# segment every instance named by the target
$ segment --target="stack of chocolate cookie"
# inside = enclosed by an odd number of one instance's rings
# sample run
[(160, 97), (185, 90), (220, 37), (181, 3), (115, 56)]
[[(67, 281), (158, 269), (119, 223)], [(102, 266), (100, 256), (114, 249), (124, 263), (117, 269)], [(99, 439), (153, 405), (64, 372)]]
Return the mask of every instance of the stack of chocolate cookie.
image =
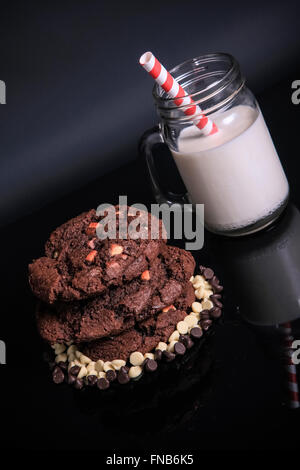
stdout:
[[(177, 353), (182, 354), (185, 347), (179, 340), (181, 322), (182, 336), (194, 327), (196, 337), (202, 335), (196, 320), (197, 312), (184, 324), (187, 311), (195, 300), (195, 290), (191, 281), (195, 267), (194, 259), (189, 252), (166, 244), (165, 232), (161, 222), (148, 212), (130, 215), (130, 208), (126, 208), (126, 237), (130, 226), (138, 220), (138, 237), (126, 238), (121, 233), (121, 209), (124, 218), (124, 209), (117, 206), (112, 215), (116, 223), (115, 239), (99, 238), (99, 230), (106, 230), (102, 224), (105, 216), (99, 216), (92, 210), (66, 222), (52, 233), (45, 246), (45, 256), (34, 261), (29, 267), (29, 281), (33, 292), (40, 299), (36, 314), (38, 330), (42, 338), (52, 346), (57, 354), (56, 361), (69, 369), (70, 380), (80, 380), (78, 387), (84, 382), (98, 383), (99, 388), (107, 388), (109, 381), (117, 379), (122, 383), (139, 376), (144, 365), (150, 371), (157, 368), (155, 350), (159, 353), (165, 350), (166, 359)], [(56, 370), (55, 381), (63, 381), (63, 374)], [(169, 348), (161, 347), (169, 340), (172, 344)], [(203, 279), (203, 288), (209, 288)], [(153, 233), (158, 234), (154, 240)]]

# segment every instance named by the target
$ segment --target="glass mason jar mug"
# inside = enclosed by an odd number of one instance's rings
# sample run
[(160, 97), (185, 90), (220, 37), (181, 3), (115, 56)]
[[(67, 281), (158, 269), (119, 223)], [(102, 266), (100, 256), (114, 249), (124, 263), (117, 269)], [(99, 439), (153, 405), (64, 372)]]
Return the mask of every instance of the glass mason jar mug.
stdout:
[[(187, 61), (171, 70), (170, 72), (196, 104), (216, 123), (218, 130), (215, 134), (204, 136), (184, 112), (189, 105), (177, 106), (174, 99), (168, 97), (164, 90), (157, 85), (154, 86), (153, 94), (160, 120), (159, 129), (151, 133), (146, 133), (141, 143), (141, 149), (146, 158), (154, 193), (158, 202), (188, 202), (204, 204), (205, 227), (209, 230), (216, 233), (232, 236), (244, 235), (260, 230), (273, 222), (281, 213), (287, 204), (289, 191), (288, 182), (261, 112), (253, 94), (246, 86), (237, 61), (229, 54), (217, 53), (202, 56)], [(186, 196), (172, 200), (161, 191), (157, 178), (152, 151), (153, 144), (164, 142), (169, 148), (188, 192)]]

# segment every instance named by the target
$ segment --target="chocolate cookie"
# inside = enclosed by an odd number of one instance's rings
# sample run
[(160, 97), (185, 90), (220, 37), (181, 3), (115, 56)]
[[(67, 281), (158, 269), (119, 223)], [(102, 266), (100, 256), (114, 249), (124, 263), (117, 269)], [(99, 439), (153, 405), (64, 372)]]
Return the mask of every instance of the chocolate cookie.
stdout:
[(72, 341), (77, 342), (88, 341), (103, 337), (117, 334), (156, 314), (172, 304), (178, 309), (184, 310), (191, 305), (194, 300), (194, 290), (189, 280), (194, 271), (195, 265), (192, 255), (176, 247), (169, 247), (162, 252), (150, 265), (148, 270), (143, 271), (140, 277), (124, 284), (120, 287), (112, 286), (101, 295), (93, 299), (67, 303), (57, 303), (53, 308), (43, 303), (38, 306), (37, 313), (37, 324), (40, 335), (47, 341), (51, 343)]
[[(135, 278), (149, 268), (149, 264), (158, 256), (161, 246), (166, 240), (165, 232), (161, 222), (149, 213), (140, 211), (139, 215), (130, 215), (129, 211), (124, 219), (123, 215), (125, 210), (123, 207), (116, 206), (117, 218), (111, 210), (104, 216), (97, 216), (94, 209), (70, 220), (55, 230), (51, 235), (45, 246), (45, 256), (38, 259), (29, 265), (29, 280), (33, 293), (40, 299), (47, 303), (51, 304), (57, 301), (70, 301), (84, 299), (101, 294), (110, 286), (118, 286)], [(116, 230), (114, 239), (106, 239), (98, 238), (98, 234), (103, 234), (109, 226), (108, 220), (116, 219)], [(131, 228), (138, 225), (138, 238), (131, 238), (125, 239), (121, 236), (134, 236)], [(154, 231), (157, 235), (157, 239), (150, 239)]]
[(94, 361), (101, 359), (104, 361), (110, 361), (116, 358), (127, 360), (130, 354), (135, 351), (139, 351), (143, 354), (150, 351), (157, 346), (160, 341), (166, 341), (175, 328), (177, 323), (185, 318), (186, 312), (179, 310), (170, 310), (167, 312), (159, 313), (156, 317), (152, 317), (138, 324), (136, 328), (132, 329), (112, 338), (105, 338), (80, 345), (80, 350), (91, 359)]

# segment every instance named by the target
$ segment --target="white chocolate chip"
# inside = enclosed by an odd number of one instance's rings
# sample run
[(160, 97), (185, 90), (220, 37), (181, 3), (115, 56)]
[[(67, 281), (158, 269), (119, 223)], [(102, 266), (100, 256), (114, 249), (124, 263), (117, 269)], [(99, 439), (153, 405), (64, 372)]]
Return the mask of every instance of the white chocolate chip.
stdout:
[(131, 352), (130, 359), (129, 357), (130, 363), (134, 366), (140, 366), (144, 361), (144, 357), (142, 353), (137, 351), (132, 353)]
[(54, 349), (61, 344), (57, 343), (55, 343), (51, 345), (51, 348)]
[(206, 300), (202, 302), (202, 306), (203, 310), (210, 310), (214, 306), (213, 302), (209, 300)]
[(67, 346), (71, 346), (73, 343), (73, 341), (69, 341), (65, 343)]
[(196, 325), (198, 323), (197, 318), (193, 315), (187, 315), (184, 320), (185, 323), (187, 323), (188, 327), (192, 327)]
[(174, 351), (174, 347), (177, 342), (178, 341), (171, 341), (169, 345), (168, 346), (167, 351), (172, 352)]
[(191, 312), (190, 315), (195, 317), (197, 319), (197, 323), (200, 319), (200, 313)]
[(87, 376), (92, 376), (90, 375), (98, 376), (98, 374), (96, 370), (94, 369), (92, 369), (88, 370), (87, 368)]
[(193, 302), (192, 305), (192, 309), (194, 313), (200, 313), (202, 310), (202, 306), (200, 302)]
[(150, 359), (154, 360), (155, 357), (153, 353), (145, 353), (144, 356), (145, 359)]
[(181, 321), (177, 323), (177, 329), (180, 334), (186, 334), (188, 330), (188, 326), (186, 322), (185, 321)]
[(80, 356), (83, 354), (78, 350), (76, 350), (75, 353), (76, 358), (80, 360)]
[(213, 295), (213, 291), (209, 289), (207, 289), (205, 290), (205, 294), (204, 298), (207, 299), (212, 295)]
[(119, 359), (118, 359), (111, 361), (112, 364), (114, 369), (117, 370), (121, 369), (120, 368), (125, 366), (126, 365), (126, 361)]
[(98, 377), (101, 378), (106, 378), (106, 373), (103, 371), (99, 371), (98, 373)]
[(77, 376), (78, 379), (85, 377), (87, 374), (87, 370), (85, 366), (81, 367), (81, 368)]
[(135, 365), (137, 366), (130, 367), (128, 374), (130, 378), (136, 378), (141, 375), (142, 371), (142, 369), (139, 365)]
[(83, 365), (78, 359), (75, 359), (74, 361), (75, 365), (77, 365), (81, 368)]
[(77, 349), (76, 345), (72, 345), (68, 347), (67, 352), (68, 356), (70, 354), (75, 354), (75, 353)]
[(192, 277), (188, 280), (192, 283), (193, 283), (195, 278), (193, 277), (195, 276), (190, 276)]
[(83, 364), (89, 364), (91, 361), (91, 359), (83, 354), (81, 354), (80, 358), (80, 362)]
[(55, 359), (56, 364), (57, 363), (62, 362), (66, 362), (67, 360), (67, 354), (65, 353), (61, 353), (63, 354), (58, 354)]
[(168, 340), (170, 344), (173, 341), (178, 341), (179, 339), (180, 334), (179, 333), (176, 329), (170, 336)]
[(156, 348), (157, 349), (163, 351), (167, 350), (167, 344), (164, 342), (159, 342)]
[(104, 361), (103, 369), (106, 373), (109, 370), (114, 370), (114, 368), (111, 362), (110, 361), (106, 361), (105, 363)]
[(87, 369), (88, 371), (96, 369), (95, 368), (95, 364), (97, 364), (93, 361), (92, 361), (87, 365)]
[(203, 299), (205, 294), (205, 290), (204, 287), (200, 287), (199, 289), (195, 290), (195, 295), (197, 299)]
[(75, 354), (73, 353), (72, 353), (68, 355), (68, 361), (71, 362), (75, 360), (76, 358)]
[(55, 354), (58, 355), (62, 353), (66, 350), (66, 346), (63, 344), (56, 344), (54, 348)]
[(103, 370), (104, 362), (101, 360), (97, 360), (95, 366), (96, 371), (98, 372), (102, 372)]

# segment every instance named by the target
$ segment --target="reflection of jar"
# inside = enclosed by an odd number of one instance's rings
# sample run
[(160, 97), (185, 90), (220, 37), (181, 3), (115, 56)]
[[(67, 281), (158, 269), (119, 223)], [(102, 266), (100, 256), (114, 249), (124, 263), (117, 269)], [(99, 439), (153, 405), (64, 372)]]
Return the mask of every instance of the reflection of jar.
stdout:
[(233, 289), (242, 316), (251, 323), (259, 325), (273, 325), (295, 320), (300, 317), (300, 214), (294, 205), (288, 205), (286, 212), (274, 227), (262, 233), (239, 240), (234, 240), (212, 237), (210, 249), (214, 250), (227, 271), (227, 277)]
[[(241, 235), (257, 231), (268, 225), (277, 218), (286, 205), (289, 191), (287, 180), (259, 107), (251, 91), (246, 87), (237, 62), (231, 55), (218, 53), (207, 55), (189, 60), (170, 71), (184, 89), (201, 108), (217, 124), (218, 132), (209, 136), (203, 136), (199, 130), (183, 112), (190, 104), (176, 106), (176, 99), (169, 99), (163, 89), (155, 85), (153, 93), (160, 119), (160, 132), (145, 137), (142, 147), (146, 155), (156, 198), (161, 202), (165, 199), (157, 182), (151, 151), (152, 144), (164, 141), (171, 151), (188, 192), (190, 200), (194, 203), (205, 203), (205, 226), (211, 231), (228, 235)], [(166, 199), (170, 201), (170, 195)]]

